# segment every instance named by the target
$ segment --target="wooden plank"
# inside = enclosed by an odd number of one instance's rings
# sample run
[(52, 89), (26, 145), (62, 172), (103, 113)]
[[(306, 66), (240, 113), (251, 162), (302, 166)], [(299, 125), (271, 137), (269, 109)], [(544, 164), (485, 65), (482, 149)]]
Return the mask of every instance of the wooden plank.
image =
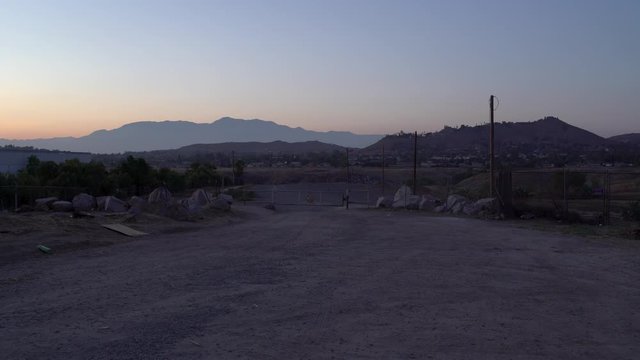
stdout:
[(100, 226), (102, 226), (108, 229), (122, 234), (128, 236), (133, 237), (137, 237), (141, 236), (148, 235), (148, 234), (131, 228), (125, 225), (121, 224), (104, 224)]

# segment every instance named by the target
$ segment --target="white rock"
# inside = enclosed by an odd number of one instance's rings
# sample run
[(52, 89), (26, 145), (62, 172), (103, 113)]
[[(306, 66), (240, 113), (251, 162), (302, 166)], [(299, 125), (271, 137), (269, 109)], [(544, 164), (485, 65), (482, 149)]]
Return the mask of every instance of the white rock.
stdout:
[(404, 202), (403, 203), (407, 200), (408, 196), (412, 195), (413, 193), (410, 187), (405, 185), (402, 185), (396, 192), (394, 196), (393, 202), (394, 204), (400, 201)]
[(201, 189), (197, 189), (192, 195), (189, 199), (189, 207), (194, 206), (204, 207), (210, 204), (212, 200), (208, 193), (205, 190)]
[(212, 201), (211, 207), (220, 210), (226, 211), (230, 210), (231, 207), (229, 202), (223, 198), (219, 197)]
[(379, 197), (376, 203), (376, 207), (379, 208), (387, 208), (391, 207), (393, 203), (391, 198), (382, 196), (380, 197)]
[(468, 201), (469, 200), (465, 197), (460, 195), (455, 194), (449, 195), (445, 204), (445, 209), (453, 213), (460, 213), (462, 210), (464, 206)]
[(35, 208), (36, 210), (45, 211), (50, 210), (53, 203), (59, 200), (57, 197), (49, 197), (45, 198), (40, 198), (35, 200)]
[(108, 196), (105, 200), (104, 208), (100, 210), (103, 210), (107, 212), (125, 212), (127, 211), (127, 207), (125, 202), (117, 198), (112, 196)]
[(149, 196), (148, 202), (151, 203), (162, 203), (166, 204), (171, 203), (172, 195), (168, 188), (164, 186), (162, 186), (153, 190)]
[(407, 197), (406, 206), (407, 209), (416, 210), (418, 210), (421, 199), (421, 197), (417, 195), (411, 195)]
[(96, 199), (97, 209), (101, 211), (104, 210), (105, 206), (105, 203), (108, 196), (97, 196)]
[(86, 193), (82, 193), (75, 196), (72, 201), (73, 206), (74, 210), (79, 211), (87, 211), (95, 209), (97, 205), (95, 197)]
[(129, 205), (128, 213), (135, 216), (139, 215), (145, 211), (147, 207), (147, 203), (146, 199), (143, 198), (138, 196), (132, 196), (127, 202), (128, 207)]
[(64, 212), (68, 212), (73, 211), (73, 205), (71, 202), (67, 201), (54, 201), (51, 206), (54, 211)]

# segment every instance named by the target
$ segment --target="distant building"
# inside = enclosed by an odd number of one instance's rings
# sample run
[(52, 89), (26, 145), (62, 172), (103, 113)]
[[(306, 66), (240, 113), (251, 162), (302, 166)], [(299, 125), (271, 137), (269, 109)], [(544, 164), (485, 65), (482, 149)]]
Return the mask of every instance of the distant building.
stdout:
[(67, 160), (78, 159), (80, 162), (87, 163), (91, 161), (92, 157), (91, 153), (70, 152), (54, 151), (11, 149), (0, 149), (0, 173), (8, 173), (15, 174), (26, 166), (30, 156), (36, 156), (41, 161), (53, 161), (57, 163), (61, 163)]

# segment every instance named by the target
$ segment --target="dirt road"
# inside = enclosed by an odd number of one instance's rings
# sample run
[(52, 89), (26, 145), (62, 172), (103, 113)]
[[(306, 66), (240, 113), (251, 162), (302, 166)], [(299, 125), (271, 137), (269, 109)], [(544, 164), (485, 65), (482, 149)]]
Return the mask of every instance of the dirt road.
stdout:
[(631, 243), (597, 241), (520, 229), (498, 222), (427, 216), (416, 213), (333, 209), (286, 211), (260, 215), (244, 221), (183, 233), (153, 235), (138, 241), (76, 251), (0, 266), (0, 354), (2, 359), (331, 359), (634, 359), (640, 354), (640, 249)]

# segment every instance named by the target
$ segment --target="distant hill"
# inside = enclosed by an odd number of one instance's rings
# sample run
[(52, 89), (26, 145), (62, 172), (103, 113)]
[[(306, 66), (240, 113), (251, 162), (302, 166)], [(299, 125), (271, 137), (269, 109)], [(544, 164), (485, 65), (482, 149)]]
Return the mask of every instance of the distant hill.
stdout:
[(331, 152), (336, 150), (340, 151), (344, 150), (344, 147), (332, 144), (329, 144), (317, 141), (311, 141), (291, 143), (279, 141), (265, 143), (259, 142), (249, 142), (239, 143), (235, 142), (216, 144), (198, 144), (187, 146), (177, 149), (177, 153), (183, 153), (206, 152), (212, 153), (229, 152), (234, 151), (238, 153), (253, 153), (257, 154), (274, 153), (296, 154), (314, 152)]
[(629, 133), (631, 134), (626, 134), (615, 136), (608, 138), (608, 140), (620, 143), (628, 144), (633, 145), (640, 145), (640, 133)]
[[(561, 147), (570, 146), (594, 146), (605, 145), (608, 140), (583, 129), (573, 126), (554, 117), (548, 117), (536, 121), (512, 123), (513, 122), (495, 123), (496, 146), (502, 146), (510, 144), (517, 145), (553, 146)], [(420, 148), (426, 148), (445, 150), (487, 149), (489, 141), (489, 124), (475, 126), (462, 126), (458, 128), (446, 127), (442, 130), (434, 133), (424, 134), (418, 138)], [(386, 151), (397, 152), (409, 152), (413, 146), (412, 141), (407, 141), (406, 136), (387, 136), (378, 142), (362, 150), (362, 153), (379, 153), (384, 143)]]
[(158, 150), (143, 152), (128, 152), (121, 154), (98, 154), (93, 156), (94, 160), (102, 162), (108, 165), (116, 165), (129, 155), (139, 158), (143, 158), (152, 165), (160, 168), (165, 167), (180, 167), (195, 162), (213, 163), (219, 166), (229, 166), (234, 152), (236, 158), (249, 162), (294, 161), (308, 160), (312, 159), (317, 162), (325, 162), (333, 157), (336, 151), (344, 155), (344, 147), (336, 145), (313, 141), (291, 143), (280, 141), (272, 142), (234, 142), (215, 144), (197, 144), (186, 146), (176, 149)]
[(257, 142), (234, 142), (215, 144), (196, 144), (183, 147), (173, 150), (160, 150), (148, 152), (149, 154), (160, 155), (163, 153), (170, 153), (174, 155), (189, 156), (199, 154), (229, 153), (234, 152), (238, 154), (267, 154), (271, 153), (278, 154), (300, 154), (311, 153), (332, 152), (336, 150), (343, 151), (343, 147), (336, 145), (313, 141), (290, 143), (282, 141), (276, 141), (267, 143)]
[(78, 151), (96, 153), (120, 153), (130, 151), (147, 151), (177, 148), (193, 144), (209, 144), (235, 142), (271, 142), (275, 141), (294, 142), (319, 141), (324, 143), (359, 148), (366, 147), (381, 139), (382, 135), (360, 135), (349, 132), (339, 132), (335, 131), (323, 132), (306, 130), (300, 127), (294, 128), (263, 120), (244, 120), (225, 117), (211, 123), (196, 123), (185, 121), (170, 121), (154, 122), (148, 121), (131, 123), (112, 130), (100, 130), (83, 137), (63, 137), (46, 139), (18, 140), (0, 139), (0, 145), (32, 146), (40, 148), (71, 151)]

